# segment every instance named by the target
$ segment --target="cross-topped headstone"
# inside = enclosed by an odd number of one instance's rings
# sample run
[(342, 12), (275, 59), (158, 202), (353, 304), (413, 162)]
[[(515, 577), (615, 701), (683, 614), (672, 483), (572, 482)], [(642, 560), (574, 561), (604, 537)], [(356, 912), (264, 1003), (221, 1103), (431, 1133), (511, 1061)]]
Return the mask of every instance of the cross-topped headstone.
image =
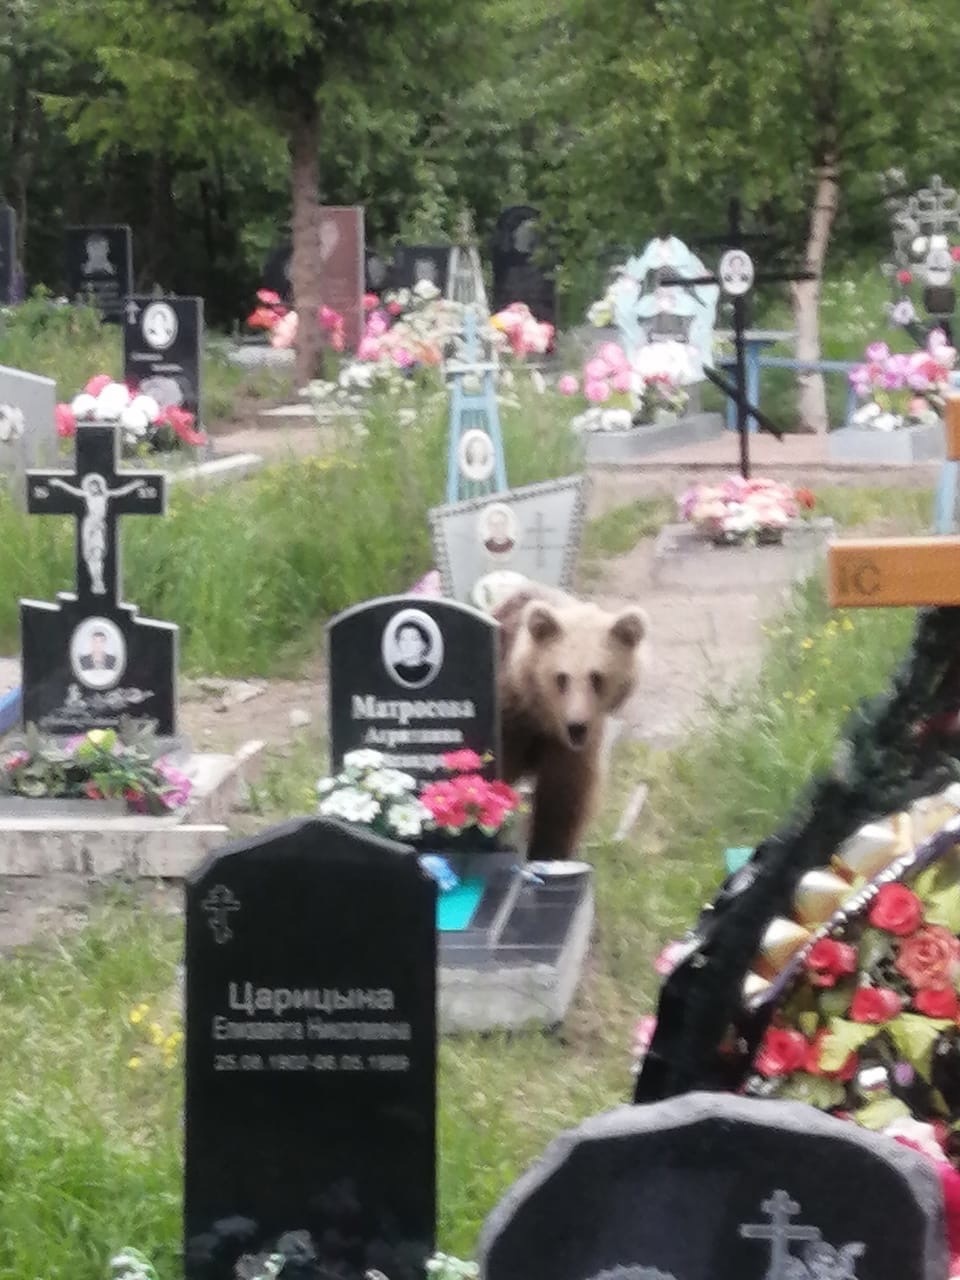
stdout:
[(76, 592), (60, 594), (57, 604), (21, 601), (23, 664), (23, 719), (51, 733), (71, 734), (95, 728), (115, 728), (125, 715), (154, 721), (160, 735), (175, 734), (176, 707), (175, 688), (177, 628), (169, 623), (138, 619), (136, 607), (120, 602), (121, 580), (117, 522), (122, 515), (161, 515), (165, 509), (165, 478), (162, 473), (122, 471), (118, 468), (118, 428), (114, 425), (88, 423), (77, 426), (75, 471), (28, 471), (27, 502), (30, 514), (71, 515), (76, 519)]
[(745, 480), (750, 474), (749, 439), (749, 420), (752, 416), (760, 427), (781, 439), (783, 433), (755, 406), (751, 405), (747, 397), (746, 356), (746, 333), (747, 325), (746, 296), (755, 285), (816, 279), (815, 274), (808, 270), (763, 270), (758, 273), (748, 250), (756, 243), (771, 242), (767, 234), (746, 232), (742, 223), (742, 208), (738, 198), (729, 201), (727, 230), (718, 236), (705, 239), (700, 243), (718, 245), (724, 249), (717, 274), (687, 279), (668, 277), (667, 283), (693, 288), (706, 284), (719, 284), (732, 302), (733, 309), (736, 380), (732, 385), (711, 366), (704, 366), (705, 375), (736, 404), (738, 429), (740, 440), (740, 471)]
[(78, 598), (82, 604), (115, 604), (121, 590), (117, 519), (126, 514), (161, 515), (165, 512), (165, 475), (160, 472), (119, 472), (117, 467), (118, 433), (113, 425), (81, 424), (76, 432), (76, 471), (30, 471), (27, 476), (29, 514), (74, 515), (77, 520), (76, 553)]
[(912, 304), (905, 296), (906, 287), (918, 279), (923, 286), (922, 301), (930, 319), (951, 337), (951, 323), (956, 304), (956, 294), (952, 284), (957, 265), (951, 249), (951, 237), (955, 242), (960, 230), (960, 192), (946, 185), (939, 175), (934, 175), (929, 185), (904, 198), (902, 193), (888, 198), (886, 203), (892, 217), (893, 261), (885, 264), (883, 271), (895, 286), (895, 302), (890, 315), (921, 344), (927, 336), (916, 317)]
[(495, 381), (498, 365), (493, 349), (484, 350), (479, 327), (478, 309), (470, 305), (465, 311), (463, 334), (454, 340), (452, 353), (446, 362), (444, 371), (451, 384), (450, 416), (448, 434), (447, 502), (451, 503), (488, 493), (504, 491), (507, 487), (504, 455)]

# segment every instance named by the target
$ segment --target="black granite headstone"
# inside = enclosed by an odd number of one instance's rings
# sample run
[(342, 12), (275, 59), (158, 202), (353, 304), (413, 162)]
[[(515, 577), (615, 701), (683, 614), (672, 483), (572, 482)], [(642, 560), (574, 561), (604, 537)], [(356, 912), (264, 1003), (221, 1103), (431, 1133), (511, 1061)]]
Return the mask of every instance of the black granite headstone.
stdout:
[(176, 732), (177, 627), (173, 624), (139, 618), (137, 607), (120, 602), (121, 582), (117, 519), (124, 515), (163, 515), (165, 508), (165, 475), (156, 472), (118, 471), (118, 428), (114, 425), (83, 423), (76, 430), (76, 471), (27, 471), (28, 513), (76, 517), (76, 593), (59, 593), (57, 603), (21, 600), (23, 722), (55, 735), (67, 735), (99, 728), (116, 728), (124, 716), (154, 721), (157, 733), (166, 737)]
[(369, 292), (378, 294), (391, 287), (393, 265), (391, 261), (372, 249), (366, 249), (365, 254), (365, 290)]
[(539, 321), (556, 324), (555, 283), (534, 257), (540, 243), (538, 227), (539, 211), (531, 206), (515, 206), (502, 211), (495, 228), (492, 247), (493, 311), (499, 311), (514, 302), (524, 302)]
[(441, 755), (466, 748), (495, 758), (486, 768), (487, 776), (496, 776), (495, 760), (499, 757), (499, 720), (496, 687), (497, 623), (476, 609), (452, 601), (416, 596), (377, 599), (354, 607), (337, 616), (329, 625), (330, 724), (332, 767), (337, 772), (346, 753), (364, 747), (384, 752), (392, 765), (423, 779), (445, 775)]
[(449, 246), (421, 245), (409, 246), (397, 245), (394, 252), (394, 267), (392, 275), (392, 287), (398, 289), (413, 289), (420, 281), (425, 280), (436, 286), (442, 295), (446, 295), (449, 273), (451, 250)]
[(204, 328), (203, 315), (203, 299), (196, 297), (157, 297), (133, 296), (125, 302), (123, 331), (124, 349), (124, 377), (127, 384), (152, 397), (163, 407), (181, 407), (200, 419), (201, 387), (201, 360)]
[(16, 213), (10, 206), (0, 204), (0, 306), (18, 301), (17, 276), (16, 223)]
[(99, 310), (105, 321), (119, 323), (123, 320), (125, 300), (133, 289), (132, 232), (128, 225), (68, 227), (65, 232), (66, 274), (68, 294), (72, 297), (88, 298)]
[(186, 891), (186, 1067), (185, 1268), (187, 1280), (222, 1280), (249, 1272), (235, 1264), (279, 1249), (292, 1255), (283, 1272), (302, 1280), (324, 1277), (358, 1280), (373, 1267), (392, 1280), (420, 1280), (433, 1243), (435, 1222), (436, 968), (436, 884), (422, 872), (411, 849), (316, 818), (279, 827), (214, 854), (188, 879)]
[(703, 1092), (644, 1107), (626, 1107), (591, 1120), (555, 1142), (532, 1170), (525, 1174), (487, 1221), (480, 1242), (481, 1280), (594, 1280), (615, 1275), (623, 1280), (858, 1280), (947, 1280), (948, 1262), (940, 1182), (930, 1161), (893, 1141), (798, 1103), (749, 1100)]

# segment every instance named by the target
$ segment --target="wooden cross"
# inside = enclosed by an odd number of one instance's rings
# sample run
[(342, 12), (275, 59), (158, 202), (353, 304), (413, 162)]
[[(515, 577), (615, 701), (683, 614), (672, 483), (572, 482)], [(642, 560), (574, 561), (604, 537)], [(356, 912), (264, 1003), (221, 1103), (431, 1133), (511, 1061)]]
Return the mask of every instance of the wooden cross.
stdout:
[[(828, 598), (832, 607), (893, 607), (960, 606), (960, 537), (927, 536), (878, 540), (858, 539), (831, 542), (828, 551)], [(960, 461), (960, 395), (947, 398), (945, 413), (947, 456), (950, 462)]]
[(35, 514), (70, 515), (76, 516), (76, 577), (78, 598), (84, 606), (100, 608), (117, 605), (121, 588), (117, 517), (128, 514), (157, 515), (164, 514), (166, 477), (160, 472), (118, 471), (119, 427), (114, 425), (82, 423), (77, 426), (75, 471), (27, 471), (28, 513)]
[[(732, 295), (736, 368), (736, 381), (733, 385), (713, 368), (705, 367), (704, 372), (708, 379), (736, 403), (738, 430), (740, 441), (740, 467), (742, 478), (748, 479), (750, 472), (748, 420), (753, 417), (761, 428), (782, 439), (783, 432), (749, 402), (746, 393), (746, 358), (745, 333), (747, 325), (745, 296), (757, 284), (816, 279), (815, 272), (805, 271), (765, 271), (753, 275), (747, 290)], [(735, 250), (746, 256), (749, 246), (756, 241), (769, 243), (770, 236), (759, 233), (748, 234), (743, 228), (741, 201), (734, 197), (729, 203), (727, 231), (718, 236), (700, 240), (698, 244), (715, 244), (727, 250)], [(717, 273), (691, 279), (664, 277), (663, 283), (691, 287), (707, 284), (720, 285), (721, 281)]]
[(746, 1224), (740, 1226), (739, 1233), (742, 1238), (770, 1241), (771, 1254), (765, 1280), (787, 1280), (786, 1268), (789, 1257), (789, 1245), (794, 1242), (819, 1242), (822, 1237), (818, 1228), (790, 1224), (790, 1218), (800, 1212), (800, 1207), (784, 1190), (777, 1190), (760, 1208), (770, 1219), (770, 1224)]

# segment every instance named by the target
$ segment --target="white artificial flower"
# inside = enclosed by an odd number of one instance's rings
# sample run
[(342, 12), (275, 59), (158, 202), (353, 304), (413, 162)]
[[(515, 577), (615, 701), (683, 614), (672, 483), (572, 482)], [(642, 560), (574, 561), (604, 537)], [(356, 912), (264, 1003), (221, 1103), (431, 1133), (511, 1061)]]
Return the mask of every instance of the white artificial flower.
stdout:
[(363, 780), (363, 787), (376, 797), (384, 799), (397, 799), (413, 793), (416, 788), (416, 781), (412, 775), (392, 768), (373, 769)]
[(600, 422), (602, 431), (620, 431), (629, 430), (632, 425), (632, 415), (630, 410), (622, 408), (601, 410)]
[(155, 422), (160, 414), (160, 406), (158, 402), (154, 397), (143, 394), (137, 394), (131, 401), (129, 408), (141, 412), (145, 415), (148, 424)]
[(99, 418), (105, 421), (118, 420), (124, 408), (129, 405), (131, 397), (128, 389), (124, 384), (116, 383), (110, 383), (104, 387), (96, 398), (96, 411)]
[(357, 787), (347, 787), (332, 792), (321, 800), (317, 810), (321, 816), (337, 818), (347, 822), (369, 824), (380, 814), (380, 806), (374, 797)]
[(97, 411), (97, 402), (96, 398), (89, 394), (84, 392), (76, 396), (71, 403), (70, 407), (72, 412), (77, 420), (94, 417)]
[(894, 325), (905, 326), (915, 321), (917, 317), (916, 310), (912, 301), (908, 298), (904, 298), (891, 305), (889, 312), (891, 321)]
[(437, 299), (440, 295), (440, 290), (433, 282), (421, 278), (413, 288), (413, 293), (416, 298), (422, 302), (429, 302)]
[(347, 753), (344, 757), (343, 763), (345, 770), (358, 771), (370, 769), (380, 769), (386, 765), (386, 758), (382, 752), (367, 748), (361, 748)]
[(420, 837), (424, 827), (431, 819), (431, 812), (416, 799), (407, 802), (391, 804), (386, 813), (386, 821), (393, 834), (402, 838)]
[(416, 420), (417, 414), (415, 409), (400, 409), (397, 415), (399, 426), (407, 426), (412, 425)]
[(119, 422), (122, 428), (128, 435), (134, 438), (141, 438), (146, 435), (150, 420), (143, 408), (139, 408), (134, 404), (130, 404), (121, 411)]
[(546, 391), (546, 381), (542, 373), (538, 370), (531, 370), (530, 379), (534, 389), (539, 394), (544, 394)]
[(316, 787), (318, 796), (323, 796), (335, 788), (343, 779), (335, 777), (325, 777), (318, 780)]
[(0, 443), (14, 442), (22, 438), (25, 428), (25, 423), (23, 411), (19, 407), (11, 405), (0, 405)]
[(873, 420), (872, 425), (874, 429), (886, 432), (891, 432), (898, 429), (902, 424), (902, 418), (898, 415), (887, 412), (882, 412)]
[(587, 315), (588, 322), (593, 326), (599, 328), (609, 327), (613, 320), (613, 314), (612, 305), (607, 297), (592, 304), (588, 310)]
[(326, 398), (337, 389), (337, 383), (320, 380), (313, 380), (308, 385), (303, 394), (314, 400), (321, 400)]

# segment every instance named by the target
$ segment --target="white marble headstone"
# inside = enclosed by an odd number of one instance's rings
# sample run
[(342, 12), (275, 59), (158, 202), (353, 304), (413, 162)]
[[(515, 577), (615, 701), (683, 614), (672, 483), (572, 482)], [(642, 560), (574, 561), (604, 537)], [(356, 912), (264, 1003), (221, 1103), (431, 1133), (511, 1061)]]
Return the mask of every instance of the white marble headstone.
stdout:
[(499, 571), (511, 571), (541, 584), (566, 589), (570, 587), (581, 535), (585, 501), (585, 476), (573, 476), (436, 508), (429, 513), (436, 560), (446, 596), (470, 603), (475, 585), (483, 576)]
[(0, 488), (7, 487), (16, 504), (21, 507), (25, 502), (25, 474), (26, 469), (55, 466), (58, 459), (58, 439), (56, 427), (56, 383), (52, 379), (0, 365)]

